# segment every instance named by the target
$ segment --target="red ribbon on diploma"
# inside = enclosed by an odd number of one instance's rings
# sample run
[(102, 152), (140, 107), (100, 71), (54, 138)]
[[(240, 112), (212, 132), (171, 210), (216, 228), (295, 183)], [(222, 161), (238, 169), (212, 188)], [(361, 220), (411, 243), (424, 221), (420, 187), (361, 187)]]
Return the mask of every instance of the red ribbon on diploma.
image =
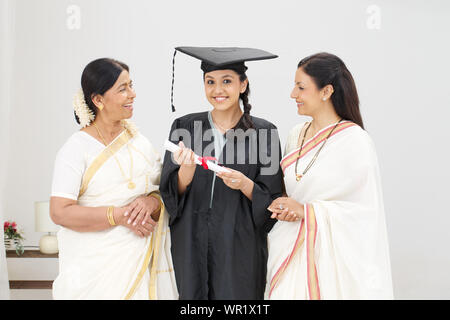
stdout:
[(199, 157), (200, 162), (201, 160), (201, 165), (202, 165), (204, 169), (208, 170), (209, 169), (207, 163), (207, 161), (212, 160), (217, 161), (217, 158), (213, 157)]

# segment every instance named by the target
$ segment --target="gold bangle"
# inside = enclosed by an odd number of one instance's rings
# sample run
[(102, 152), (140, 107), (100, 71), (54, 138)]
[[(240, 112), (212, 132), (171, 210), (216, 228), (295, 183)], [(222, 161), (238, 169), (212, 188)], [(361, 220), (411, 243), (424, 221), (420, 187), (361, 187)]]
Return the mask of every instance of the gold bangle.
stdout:
[(110, 225), (112, 226), (116, 226), (117, 224), (115, 223), (113, 215), (114, 211), (114, 206), (111, 206), (107, 208), (107, 217)]
[(162, 206), (162, 200), (158, 191), (154, 191), (150, 193), (149, 196), (153, 197), (158, 200), (159, 204), (159, 206), (156, 211), (157, 211), (161, 210)]

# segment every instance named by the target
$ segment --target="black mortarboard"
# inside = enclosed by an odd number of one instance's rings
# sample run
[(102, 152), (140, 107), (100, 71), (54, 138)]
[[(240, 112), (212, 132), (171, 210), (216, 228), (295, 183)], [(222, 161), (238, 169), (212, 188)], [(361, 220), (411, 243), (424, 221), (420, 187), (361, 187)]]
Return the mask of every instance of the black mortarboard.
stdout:
[(175, 57), (177, 50), (200, 60), (201, 60), (201, 68), (204, 73), (210, 72), (216, 70), (221, 70), (230, 69), (235, 71), (240, 74), (244, 73), (247, 69), (244, 63), (246, 61), (250, 61), (270, 59), (277, 58), (278, 56), (263, 50), (251, 48), (227, 47), (176, 47), (173, 55), (172, 86), (171, 98), (172, 110), (174, 113), (175, 109), (173, 102), (174, 69)]

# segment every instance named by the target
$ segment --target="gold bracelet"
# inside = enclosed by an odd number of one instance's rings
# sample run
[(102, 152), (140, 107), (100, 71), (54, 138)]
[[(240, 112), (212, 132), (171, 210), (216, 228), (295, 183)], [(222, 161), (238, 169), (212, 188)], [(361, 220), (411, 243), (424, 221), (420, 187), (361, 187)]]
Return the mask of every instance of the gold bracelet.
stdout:
[(155, 210), (157, 211), (161, 210), (162, 205), (162, 201), (160, 195), (158, 191), (153, 191), (148, 195), (152, 197), (153, 197), (159, 201), (159, 207)]
[(114, 211), (114, 206), (111, 206), (107, 208), (107, 217), (110, 225), (112, 226), (116, 226), (116, 223), (115, 223), (113, 215)]

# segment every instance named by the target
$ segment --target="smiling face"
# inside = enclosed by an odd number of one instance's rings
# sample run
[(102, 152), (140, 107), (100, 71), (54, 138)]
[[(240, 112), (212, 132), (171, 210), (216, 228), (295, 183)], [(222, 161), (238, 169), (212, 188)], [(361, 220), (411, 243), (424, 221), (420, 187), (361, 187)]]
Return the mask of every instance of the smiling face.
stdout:
[(322, 91), (318, 89), (313, 79), (308, 75), (304, 72), (302, 68), (298, 68), (295, 75), (295, 85), (291, 93), (291, 98), (296, 100), (299, 115), (314, 116), (323, 101), (322, 99), (324, 95)]
[(93, 99), (94, 103), (98, 106), (102, 103), (103, 109), (99, 112), (109, 119), (115, 121), (117, 121), (130, 118), (133, 113), (133, 103), (136, 96), (135, 92), (133, 88), (133, 84), (130, 79), (128, 71), (123, 70), (114, 84), (109, 90), (105, 92), (102, 96), (98, 95)]
[(205, 89), (205, 93), (208, 100), (215, 109), (222, 111), (228, 110), (237, 107), (239, 108), (239, 97), (246, 89), (248, 80), (241, 81), (239, 76), (234, 70), (216, 70), (206, 73), (205, 74), (204, 79)]

